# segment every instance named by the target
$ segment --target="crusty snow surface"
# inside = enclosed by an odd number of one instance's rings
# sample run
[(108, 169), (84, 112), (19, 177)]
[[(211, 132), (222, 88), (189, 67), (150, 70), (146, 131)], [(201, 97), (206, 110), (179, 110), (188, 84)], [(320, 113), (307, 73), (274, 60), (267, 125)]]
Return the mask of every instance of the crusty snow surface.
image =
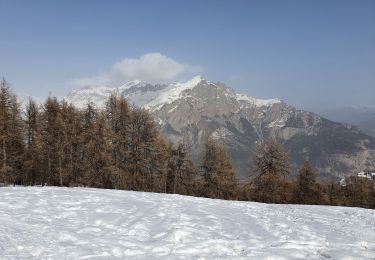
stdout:
[(115, 258), (130, 259), (268, 259), (375, 259), (375, 211), (357, 208), (321, 206), (277, 205), (248, 202), (236, 202), (162, 194), (81, 188), (31, 187), (0, 187), (0, 259), (111, 259)]

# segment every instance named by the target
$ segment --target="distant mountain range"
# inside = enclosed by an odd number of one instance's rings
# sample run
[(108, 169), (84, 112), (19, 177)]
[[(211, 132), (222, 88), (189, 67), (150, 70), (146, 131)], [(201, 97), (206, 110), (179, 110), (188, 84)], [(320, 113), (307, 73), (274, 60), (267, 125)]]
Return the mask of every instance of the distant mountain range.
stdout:
[(278, 99), (258, 99), (242, 94), (238, 94), (232, 89), (221, 83), (215, 83), (198, 76), (186, 82), (175, 82), (168, 84), (151, 84), (139, 81), (129, 82), (117, 88), (106, 86), (91, 86), (73, 91), (64, 99), (83, 109), (89, 101), (96, 103), (98, 107), (103, 107), (108, 96), (112, 93), (117, 93), (127, 98), (129, 102), (149, 110), (153, 115), (160, 126), (162, 133), (175, 142), (185, 142), (190, 146), (192, 159), (198, 164), (202, 145), (209, 135), (225, 144), (234, 163), (236, 169), (241, 178), (247, 177), (251, 173), (253, 148), (258, 140), (272, 136), (276, 137), (284, 146), (289, 153), (294, 167), (300, 164), (306, 159), (310, 161), (323, 179), (329, 180), (334, 177), (356, 173), (372, 167), (375, 160), (375, 138), (365, 134), (356, 127), (348, 124), (334, 122), (313, 113), (297, 109)]
[(326, 117), (329, 119), (341, 122), (346, 122), (357, 126), (364, 132), (369, 135), (375, 136), (375, 107), (340, 107), (340, 108), (321, 110), (320, 113), (321, 115)]

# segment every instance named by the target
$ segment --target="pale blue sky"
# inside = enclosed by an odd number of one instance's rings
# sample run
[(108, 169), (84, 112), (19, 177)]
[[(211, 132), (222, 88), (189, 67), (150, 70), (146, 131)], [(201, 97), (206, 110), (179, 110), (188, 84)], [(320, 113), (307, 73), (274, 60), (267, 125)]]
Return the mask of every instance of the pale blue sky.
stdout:
[[(66, 1), (34, 1), (0, 0), (0, 75), (6, 77), (16, 92), (44, 98), (50, 93), (61, 97), (77, 86), (77, 82), (97, 81), (104, 83), (115, 77), (118, 82), (146, 73), (146, 78), (155, 79), (155, 75), (164, 76), (165, 80), (185, 78), (198, 73), (212, 81), (221, 81), (231, 86), (239, 92), (262, 98), (278, 97), (296, 106), (308, 109), (352, 105), (375, 106), (375, 1), (358, 0), (354, 1), (297, 1), (229, 1), (193, 1), (113, 1), (109, 0), (95, 1), (82, 0)], [(155, 53), (160, 53), (159, 58), (166, 62), (165, 70), (149, 72), (155, 68), (144, 64), (146, 57), (155, 57)], [(128, 72), (132, 63), (138, 68), (137, 72)]]

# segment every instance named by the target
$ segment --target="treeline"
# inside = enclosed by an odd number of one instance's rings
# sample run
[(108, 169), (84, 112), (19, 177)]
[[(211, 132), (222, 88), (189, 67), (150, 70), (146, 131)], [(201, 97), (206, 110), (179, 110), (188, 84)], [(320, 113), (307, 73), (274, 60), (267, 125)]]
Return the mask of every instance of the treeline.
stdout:
[(369, 208), (375, 208), (375, 181), (365, 178), (354, 176), (345, 179), (345, 184), (334, 181), (327, 183), (321, 183), (318, 179), (317, 174), (308, 161), (306, 161), (301, 165), (295, 178), (291, 178), (292, 169), (287, 154), (281, 145), (273, 139), (264, 142), (260, 142), (255, 149), (253, 178), (241, 188), (241, 199), (270, 203), (289, 203), (298, 204), (321, 205), (349, 206)]
[(373, 182), (364, 178), (353, 178), (347, 181), (347, 186), (341, 186), (337, 183), (323, 184), (318, 182), (315, 172), (307, 161), (302, 165), (296, 179), (290, 179), (291, 168), (288, 157), (281, 145), (274, 140), (259, 142), (254, 153), (254, 168), (251, 173), (252, 178), (244, 184), (239, 183), (224, 145), (212, 139), (208, 139), (204, 145), (200, 166), (196, 167), (189, 158), (189, 150), (186, 144), (174, 145), (162, 137), (155, 122), (146, 110), (129, 105), (122, 96), (111, 96), (107, 101), (104, 109), (98, 109), (90, 102), (84, 110), (79, 110), (70, 104), (50, 96), (41, 106), (30, 100), (22, 112), (16, 97), (11, 91), (8, 83), (3, 79), (0, 84), (0, 183), (26, 185), (83, 186), (101, 188), (159, 192), (237, 200), (248, 200), (271, 203), (326, 204), (375, 208), (375, 187)]

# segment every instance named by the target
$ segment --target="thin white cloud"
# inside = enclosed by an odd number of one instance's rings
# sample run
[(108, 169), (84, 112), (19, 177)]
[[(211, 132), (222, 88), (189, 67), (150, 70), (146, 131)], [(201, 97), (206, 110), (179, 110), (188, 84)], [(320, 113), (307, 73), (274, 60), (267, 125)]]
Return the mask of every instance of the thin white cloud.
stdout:
[(123, 83), (134, 80), (140, 80), (152, 83), (163, 83), (181, 79), (185, 79), (200, 73), (204, 70), (201, 66), (193, 66), (186, 64), (179, 63), (171, 58), (159, 53), (149, 53), (137, 58), (127, 58), (112, 65), (109, 71), (90, 77), (74, 79), (70, 82), (76, 86), (80, 86), (101, 85), (105, 84), (110, 85), (121, 83)]

